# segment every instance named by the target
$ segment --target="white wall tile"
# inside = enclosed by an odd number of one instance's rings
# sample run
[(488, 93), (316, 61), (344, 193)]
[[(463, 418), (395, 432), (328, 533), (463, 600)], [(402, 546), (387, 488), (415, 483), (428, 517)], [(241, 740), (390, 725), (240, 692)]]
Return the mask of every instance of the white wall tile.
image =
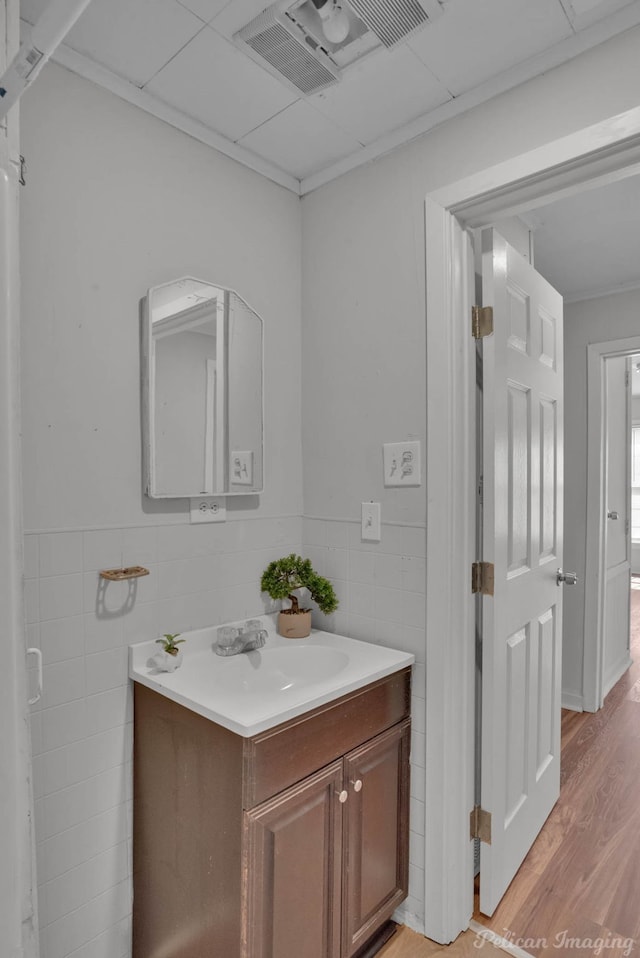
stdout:
[(93, 613), (85, 613), (82, 617), (84, 636), (84, 650), (86, 654), (103, 651), (122, 646), (124, 642), (124, 617), (99, 618)]
[(391, 589), (399, 589), (403, 587), (402, 576), (402, 557), (399, 555), (381, 553), (374, 556), (374, 580), (377, 587), (385, 587)]
[(80, 614), (83, 610), (82, 585), (82, 574), (72, 574), (70, 575), (52, 576), (39, 579), (39, 608), (41, 621), (57, 618), (68, 617)]
[(35, 534), (30, 534), (24, 536), (24, 572), (25, 578), (36, 578), (39, 574), (39, 537)]
[(349, 612), (358, 616), (372, 616), (375, 598), (375, 591), (374, 586), (356, 582), (350, 583), (349, 598)]
[(126, 529), (122, 530), (122, 566), (140, 565), (147, 568), (155, 564), (158, 560), (158, 530), (156, 526)]
[(349, 553), (348, 567), (349, 577), (351, 581), (365, 583), (371, 585), (374, 583), (374, 573), (376, 556), (372, 553), (351, 549)]
[(402, 565), (402, 588), (411, 592), (426, 592), (426, 559), (421, 557), (411, 556), (403, 556), (401, 561)]
[(40, 621), (39, 595), (40, 579), (26, 579), (24, 585), (25, 620), (27, 624), (35, 623)]
[(91, 736), (124, 724), (126, 720), (127, 688), (122, 687), (109, 689), (108, 691), (88, 696), (86, 702), (85, 736)]
[(39, 537), (39, 575), (44, 576), (61, 575), (81, 572), (83, 568), (83, 549), (82, 532), (67, 532), (63, 533), (44, 534)]
[(47, 751), (58, 748), (82, 738), (87, 734), (85, 700), (80, 699), (55, 707), (43, 710), (43, 726), (42, 730), (43, 750)]
[(74, 616), (56, 619), (52, 619), (41, 623), (40, 628), (40, 647), (42, 651), (44, 663), (47, 665), (83, 655), (84, 649), (84, 624), (82, 616)]
[(410, 627), (424, 630), (426, 627), (426, 612), (425, 595), (422, 593), (417, 593), (405, 592), (403, 604), (403, 623)]
[(102, 569), (122, 567), (122, 530), (104, 530), (102, 531), (87, 531), (83, 535), (84, 571), (98, 571)]
[(43, 684), (42, 705), (43, 709), (65, 704), (84, 697), (85, 689), (84, 662), (81, 655), (74, 658), (44, 666), (43, 673)]
[(126, 841), (110, 848), (53, 880), (42, 887), (46, 894), (46, 905), (40, 904), (40, 919), (42, 924), (46, 925), (77, 909), (90, 900), (126, 878), (128, 866)]
[(102, 652), (93, 653), (86, 656), (86, 695), (91, 696), (115, 688), (123, 686), (127, 682), (128, 668), (128, 650), (124, 646)]

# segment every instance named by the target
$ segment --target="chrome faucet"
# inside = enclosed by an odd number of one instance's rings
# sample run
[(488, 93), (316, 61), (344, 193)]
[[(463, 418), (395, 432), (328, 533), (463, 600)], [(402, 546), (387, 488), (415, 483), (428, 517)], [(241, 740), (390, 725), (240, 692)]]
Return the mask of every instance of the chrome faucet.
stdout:
[(240, 627), (221, 626), (217, 631), (217, 640), (215, 650), (216, 654), (223, 656), (230, 656), (263, 648), (269, 633), (261, 627), (261, 623), (257, 620), (250, 620)]

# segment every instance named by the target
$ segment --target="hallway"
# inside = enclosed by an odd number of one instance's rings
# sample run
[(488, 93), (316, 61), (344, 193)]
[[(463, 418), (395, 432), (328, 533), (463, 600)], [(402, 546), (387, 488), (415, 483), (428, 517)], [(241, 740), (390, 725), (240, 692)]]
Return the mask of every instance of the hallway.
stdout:
[(473, 917), (511, 943), (537, 956), (552, 950), (559, 954), (617, 956), (639, 954), (640, 948), (640, 579), (636, 577), (631, 584), (631, 656), (635, 662), (606, 697), (604, 707), (597, 713), (562, 711), (562, 762), (560, 798), (493, 917), (489, 919), (477, 912)]

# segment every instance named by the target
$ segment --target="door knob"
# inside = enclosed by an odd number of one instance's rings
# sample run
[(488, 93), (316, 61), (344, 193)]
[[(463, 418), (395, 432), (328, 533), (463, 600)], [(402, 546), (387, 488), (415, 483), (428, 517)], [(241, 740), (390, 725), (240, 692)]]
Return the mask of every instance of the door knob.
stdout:
[(343, 804), (347, 801), (348, 797), (348, 791), (346, 790), (342, 790), (338, 793), (338, 798), (339, 802)]
[(358, 779), (352, 782), (353, 786), (355, 792), (359, 792), (362, 790), (363, 784), (362, 780)]
[(558, 569), (556, 578), (558, 586), (563, 583), (569, 585), (575, 585), (578, 580), (577, 574), (573, 573), (565, 572), (561, 569)]
[(619, 513), (616, 511), (608, 511), (607, 515), (608, 519), (614, 520), (618, 520), (619, 518)]

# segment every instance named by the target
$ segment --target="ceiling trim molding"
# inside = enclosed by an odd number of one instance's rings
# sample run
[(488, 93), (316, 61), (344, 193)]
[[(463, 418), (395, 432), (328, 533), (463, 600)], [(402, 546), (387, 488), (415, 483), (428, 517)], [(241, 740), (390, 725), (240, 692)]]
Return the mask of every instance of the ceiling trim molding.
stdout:
[(572, 304), (594, 299), (598, 299), (607, 296), (621, 294), (638, 290), (640, 289), (640, 279), (628, 283), (610, 286), (605, 286), (563, 296), (564, 304)]
[(203, 124), (155, 97), (62, 43), (50, 58), (61, 66), (101, 87), (186, 134), (294, 193), (300, 196), (300, 181), (263, 158), (210, 129)]

